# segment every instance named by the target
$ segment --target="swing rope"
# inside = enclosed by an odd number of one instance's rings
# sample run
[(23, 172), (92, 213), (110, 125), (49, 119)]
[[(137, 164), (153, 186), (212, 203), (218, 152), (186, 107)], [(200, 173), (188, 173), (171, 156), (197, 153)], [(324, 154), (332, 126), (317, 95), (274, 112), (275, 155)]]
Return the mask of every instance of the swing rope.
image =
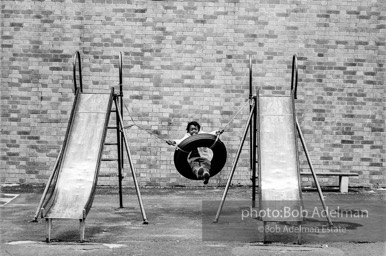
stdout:
[(240, 113), (249, 103), (249, 101), (246, 101), (242, 107), (240, 107), (238, 111), (230, 120), (220, 131), (220, 133), (218, 133), (215, 141), (209, 148), (212, 149), (213, 149), (213, 148), (216, 144), (219, 139), (219, 136), (225, 131), (226, 127), (230, 125), (231, 121), (232, 123), (233, 121)]
[(186, 151), (182, 149), (178, 146), (176, 146), (176, 150), (178, 150), (186, 154), (189, 154), (191, 152), (187, 151)]
[[(150, 135), (155, 137), (158, 139), (164, 141), (162, 142), (166, 142), (169, 141), (164, 139), (158, 135), (139, 125), (135, 122), (132, 116), (128, 107), (124, 101), (122, 101), (126, 109), (133, 124), (125, 127), (123, 128), (130, 128), (134, 126), (135, 126), (139, 129), (144, 131)], [(208, 148), (212, 149), (218, 141), (219, 137), (233, 121), (248, 104), (249, 106), (249, 101), (246, 101), (239, 109), (235, 115), (231, 118), (225, 126), (221, 129), (219, 134), (217, 134), (217, 137), (214, 143)], [(188, 153), (186, 152), (177, 146), (176, 148), (179, 150), (180, 150), (185, 153)]]
[(242, 104), (242, 108), (241, 106), (238, 111), (230, 120), (223, 128), (221, 131), (221, 133), (225, 131), (226, 127), (230, 125), (231, 121), (232, 123), (233, 121), (240, 113), (248, 104), (249, 106), (249, 100), (245, 102), (243, 106)]
[(216, 139), (214, 142), (209, 148), (212, 150), (219, 139), (219, 136), (223, 133), (221, 132), (217, 134)]
[(129, 114), (129, 116), (131, 120), (133, 123), (134, 124), (124, 128), (130, 128), (134, 126), (135, 126), (141, 130), (145, 131), (146, 132), (152, 136), (155, 136), (156, 138), (165, 142), (166, 142), (168, 141), (164, 139), (158, 135), (152, 132), (151, 132), (147, 129), (137, 124), (136, 123), (133, 118), (125, 102), (123, 101), (122, 101), (125, 107)]

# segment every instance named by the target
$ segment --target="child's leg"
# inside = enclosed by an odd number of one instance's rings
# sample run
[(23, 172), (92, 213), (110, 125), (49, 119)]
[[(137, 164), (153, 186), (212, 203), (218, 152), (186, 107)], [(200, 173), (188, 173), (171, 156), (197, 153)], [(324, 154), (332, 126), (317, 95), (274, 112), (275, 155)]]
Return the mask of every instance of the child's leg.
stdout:
[(210, 173), (211, 167), (211, 161), (209, 161), (209, 160), (205, 158), (201, 158), (200, 161), (201, 168), (202, 166), (205, 170), (206, 171)]
[(202, 173), (200, 173), (201, 164), (200, 163), (199, 158), (195, 158), (193, 159), (189, 159), (190, 161), (189, 163), (193, 173), (194, 173), (197, 178), (203, 178), (199, 176), (202, 176)]
[(204, 184), (208, 184), (209, 178), (210, 180), (210, 176), (211, 162), (206, 158), (200, 158), (200, 165), (203, 170), (202, 179), (204, 180)]
[(189, 163), (192, 170), (192, 171), (198, 179), (204, 179), (206, 183), (204, 184), (206, 184), (210, 177), (211, 162), (206, 158), (198, 157), (200, 158), (195, 158), (189, 159), (190, 161)]

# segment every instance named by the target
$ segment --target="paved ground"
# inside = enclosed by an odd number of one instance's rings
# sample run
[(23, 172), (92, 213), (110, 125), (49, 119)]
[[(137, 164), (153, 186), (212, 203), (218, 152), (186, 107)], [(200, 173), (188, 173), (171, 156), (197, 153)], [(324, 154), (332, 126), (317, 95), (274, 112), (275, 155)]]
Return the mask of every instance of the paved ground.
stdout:
[(302, 244), (297, 246), (296, 241), (299, 227), (293, 223), (271, 222), (266, 230), (267, 244), (263, 244), (263, 223), (255, 218), (250, 199), (250, 188), (232, 188), (229, 193), (218, 223), (212, 223), (224, 189), (205, 188), (191, 189), (178, 188), (176, 189), (145, 189), (141, 190), (149, 224), (144, 226), (134, 190), (126, 190), (123, 200), (124, 208), (118, 208), (118, 195), (113, 191), (99, 188), (93, 206), (86, 220), (86, 242), (79, 243), (79, 222), (74, 220), (53, 220), (52, 243), (45, 243), (46, 232), (44, 220), (39, 219), (38, 223), (30, 222), (33, 217), (41, 196), (41, 191), (19, 191), (15, 189), (6, 191), (9, 202), (0, 207), (1, 213), (1, 255), (161, 255), (374, 255), (386, 255), (386, 207), (385, 203), (386, 192), (382, 190), (343, 194), (329, 192), (325, 194), (325, 200), (333, 217), (334, 227), (330, 227), (322, 213), (322, 207), (316, 192), (303, 192), (304, 206), (308, 213), (302, 225)]

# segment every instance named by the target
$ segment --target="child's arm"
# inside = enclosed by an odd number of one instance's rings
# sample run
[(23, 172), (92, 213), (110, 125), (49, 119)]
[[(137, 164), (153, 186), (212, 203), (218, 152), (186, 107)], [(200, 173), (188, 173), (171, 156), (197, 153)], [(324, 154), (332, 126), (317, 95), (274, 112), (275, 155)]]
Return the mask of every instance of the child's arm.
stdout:
[(170, 145), (175, 146), (179, 145), (183, 140), (190, 136), (190, 135), (188, 132), (184, 137), (178, 140), (169, 140), (165, 142)]
[(209, 133), (205, 132), (201, 132), (199, 133), (203, 133), (206, 134), (204, 133), (215, 135), (217, 136), (223, 133), (225, 131), (223, 130), (216, 130)]
[(176, 142), (172, 140), (168, 140), (165, 142), (169, 145), (175, 146), (176, 144)]

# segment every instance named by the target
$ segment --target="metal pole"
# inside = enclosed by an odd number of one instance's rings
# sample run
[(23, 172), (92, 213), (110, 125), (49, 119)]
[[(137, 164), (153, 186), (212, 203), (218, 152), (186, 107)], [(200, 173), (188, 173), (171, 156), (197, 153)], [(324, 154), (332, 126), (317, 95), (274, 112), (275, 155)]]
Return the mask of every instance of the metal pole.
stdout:
[[(251, 177), (252, 183), (252, 207), (254, 207), (255, 203), (255, 187), (256, 183), (254, 169), (254, 161), (253, 157), (254, 151), (254, 142), (253, 144), (254, 138), (254, 131), (255, 129), (253, 125), (253, 123), (251, 120), (250, 127), (250, 135), (249, 139), (250, 149), (250, 170), (252, 173)], [(250, 110), (251, 112), (253, 108), (252, 104), (253, 104), (252, 100), (253, 94), (252, 81), (253, 76), (252, 71), (252, 58), (253, 57), (249, 56), (249, 94), (250, 106)]]
[(118, 98), (121, 109), (116, 108), (116, 115), (117, 137), (117, 147), (118, 153), (117, 151), (118, 165), (118, 174), (119, 194), (119, 198), (120, 208), (123, 208), (122, 189), (122, 183), (123, 177), (122, 173), (123, 167), (123, 139), (121, 130), (119, 126), (119, 119), (118, 112), (119, 110), (122, 118), (123, 114), (123, 110), (122, 97), (123, 97), (122, 90), (122, 54), (120, 51), (119, 56), (119, 95), (116, 95)]
[(312, 163), (309, 155), (308, 150), (306, 146), (304, 138), (299, 124), (297, 118), (296, 119), (296, 125), (301, 142), (305, 152), (308, 163), (312, 173), (318, 192), (320, 199), (324, 209), (326, 212), (326, 216), (330, 226), (333, 226), (333, 224), (327, 209), (319, 183), (317, 179), (316, 173), (314, 171)]
[[(135, 173), (135, 170), (132, 161), (131, 155), (128, 144), (127, 137), (125, 132), (123, 123), (121, 115), (119, 111), (118, 111), (117, 111), (122, 131), (122, 133), (124, 140), (126, 150), (133, 179), (137, 195), (141, 211), (143, 218), (143, 222), (144, 224), (148, 224), (148, 223), (144, 207), (143, 206), (142, 200), (140, 192), (139, 187)], [(117, 100), (115, 98), (115, 102), (116, 108), (118, 110), (119, 108), (119, 104)]]
[(247, 123), (247, 124), (243, 133), (243, 136), (239, 146), (238, 150), (236, 154), (236, 157), (233, 164), (225, 189), (218, 209), (216, 215), (214, 222), (217, 223), (222, 209), (224, 204), (227, 193), (229, 189), (230, 184), (235, 171), (238, 160), (241, 153), (242, 148), (249, 128), (251, 124), (251, 119), (254, 113), (254, 107), (250, 113)]
[(256, 165), (257, 159), (256, 161), (257, 147), (256, 129), (257, 125), (257, 97), (254, 97), (253, 99), (254, 101), (253, 106), (254, 104), (253, 109), (254, 112), (253, 119), (251, 122), (253, 122), (253, 125), (252, 125), (250, 130), (253, 130), (252, 135), (253, 135), (252, 138), (253, 138), (252, 145), (253, 149), (251, 153), (252, 155), (252, 182), (253, 180), (252, 185), (253, 185), (252, 190), (252, 207), (255, 207), (256, 201)]
[[(122, 52), (120, 52), (119, 57), (120, 58), (119, 63), (119, 84), (120, 98), (119, 103), (121, 108), (120, 111), (122, 119), (123, 122), (123, 56)], [(124, 169), (124, 163), (123, 146), (124, 142), (123, 141), (123, 137), (121, 133), (120, 135), (120, 139), (121, 151), (120, 149), (121, 157), (121, 161), (122, 167), (120, 168)]]
[(122, 148), (121, 139), (120, 123), (119, 122), (118, 109), (116, 109), (116, 119), (117, 145), (117, 150), (118, 168), (118, 176), (119, 194), (119, 202), (120, 208), (123, 208), (122, 189), (122, 178), (123, 180), (122, 173), (122, 164), (121, 152)]

